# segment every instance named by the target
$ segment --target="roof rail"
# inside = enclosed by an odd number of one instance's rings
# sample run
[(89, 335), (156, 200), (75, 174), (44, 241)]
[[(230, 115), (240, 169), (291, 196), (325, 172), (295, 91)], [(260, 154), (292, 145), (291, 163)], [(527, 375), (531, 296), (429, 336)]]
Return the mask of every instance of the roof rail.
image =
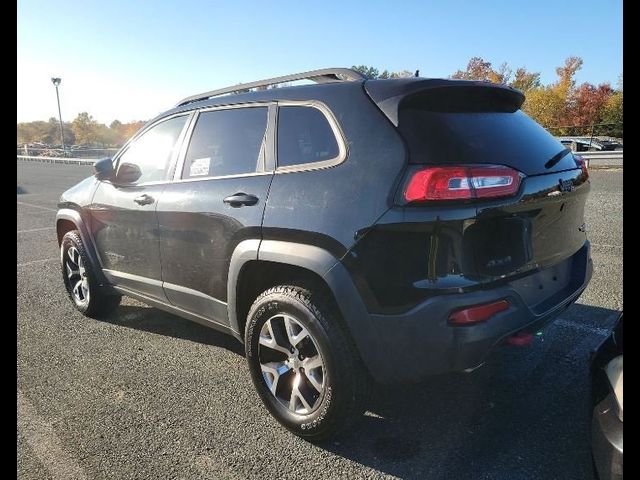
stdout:
[(264, 87), (281, 83), (307, 79), (319, 83), (325, 83), (345, 81), (359, 81), (367, 79), (362, 74), (352, 69), (344, 68), (328, 68), (293, 74), (231, 86), (187, 97), (178, 102), (177, 107), (185, 105), (194, 102), (207, 99), (212, 97), (259, 87)]

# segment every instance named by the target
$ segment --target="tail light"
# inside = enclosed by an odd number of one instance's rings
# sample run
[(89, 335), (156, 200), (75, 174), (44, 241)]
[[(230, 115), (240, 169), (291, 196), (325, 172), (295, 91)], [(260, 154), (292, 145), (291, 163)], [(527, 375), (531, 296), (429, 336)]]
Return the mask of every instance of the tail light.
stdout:
[(485, 321), (492, 317), (492, 316), (509, 308), (509, 302), (506, 300), (501, 300), (496, 302), (474, 306), (455, 311), (449, 317), (449, 323), (456, 326), (461, 326), (474, 324)]
[(512, 196), (516, 194), (520, 186), (521, 176), (520, 172), (504, 166), (441, 166), (425, 168), (414, 173), (406, 185), (404, 192), (404, 198), (407, 202), (422, 201), (484, 199)]
[(587, 166), (586, 161), (582, 156), (574, 155), (574, 159), (577, 166), (581, 168), (582, 171), (585, 176), (585, 179), (589, 177), (588, 169)]

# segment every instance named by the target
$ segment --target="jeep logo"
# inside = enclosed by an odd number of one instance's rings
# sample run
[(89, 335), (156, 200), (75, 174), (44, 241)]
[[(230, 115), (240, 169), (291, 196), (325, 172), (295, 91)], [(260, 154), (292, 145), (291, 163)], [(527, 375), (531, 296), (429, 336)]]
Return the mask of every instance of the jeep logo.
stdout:
[(560, 179), (559, 182), (559, 188), (560, 192), (570, 192), (574, 190), (574, 185), (572, 180), (564, 180)]

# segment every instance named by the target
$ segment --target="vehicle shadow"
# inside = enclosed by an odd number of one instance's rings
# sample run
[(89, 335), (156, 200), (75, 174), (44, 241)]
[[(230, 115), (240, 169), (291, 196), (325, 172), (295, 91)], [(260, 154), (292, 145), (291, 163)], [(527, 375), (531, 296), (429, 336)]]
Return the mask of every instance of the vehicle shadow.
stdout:
[(236, 339), (229, 335), (187, 320), (177, 316), (149, 306), (142, 306), (120, 305), (115, 311), (108, 316), (99, 320), (111, 324), (153, 333), (191, 341), (226, 349), (244, 357), (244, 350), (242, 346)]
[[(319, 443), (316, 447), (359, 463), (374, 470), (401, 478), (542, 478), (593, 479), (589, 439), (591, 411), (589, 392), (589, 355), (605, 337), (615, 321), (618, 311), (578, 304), (567, 310), (527, 347), (505, 346), (496, 349), (483, 367), (471, 373), (454, 373), (431, 378), (418, 384), (388, 387), (375, 386), (368, 402), (366, 414), (351, 430), (334, 439)], [(223, 348), (243, 356), (243, 347), (232, 337), (151, 307), (122, 305), (104, 322)]]

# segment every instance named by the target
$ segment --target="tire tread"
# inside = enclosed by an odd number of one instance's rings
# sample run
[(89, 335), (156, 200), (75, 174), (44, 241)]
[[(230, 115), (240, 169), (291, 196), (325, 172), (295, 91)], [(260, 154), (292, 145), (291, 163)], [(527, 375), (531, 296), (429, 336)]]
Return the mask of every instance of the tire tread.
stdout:
[(371, 382), (368, 373), (362, 364), (354, 343), (343, 322), (342, 316), (329, 295), (313, 284), (302, 282), (291, 282), (291, 284), (280, 285), (272, 287), (260, 294), (253, 303), (249, 310), (248, 318), (252, 319), (253, 315), (275, 295), (281, 295), (298, 302), (311, 312), (320, 323), (328, 336), (332, 349), (332, 353), (340, 366), (345, 378), (351, 380), (352, 390), (350, 397), (340, 409), (338, 414), (333, 416), (331, 424), (326, 424), (316, 432), (303, 433), (299, 431), (293, 432), (311, 441), (320, 441), (345, 431), (356, 421), (361, 417), (365, 410), (365, 403), (369, 396)]

